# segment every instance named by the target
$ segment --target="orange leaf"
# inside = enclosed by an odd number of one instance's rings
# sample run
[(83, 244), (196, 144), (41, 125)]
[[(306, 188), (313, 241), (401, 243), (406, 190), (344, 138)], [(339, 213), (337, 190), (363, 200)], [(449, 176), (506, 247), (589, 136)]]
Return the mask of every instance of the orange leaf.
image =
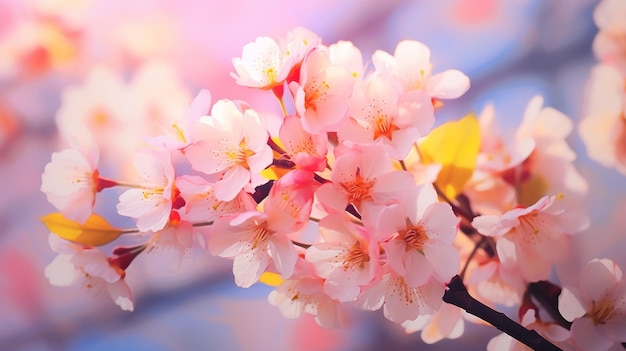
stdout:
[(59, 212), (48, 214), (40, 219), (48, 229), (53, 233), (64, 239), (78, 244), (90, 246), (99, 246), (104, 245), (116, 239), (122, 234), (123, 230), (112, 227), (104, 218), (96, 214), (91, 215), (83, 225), (79, 223), (66, 218)]

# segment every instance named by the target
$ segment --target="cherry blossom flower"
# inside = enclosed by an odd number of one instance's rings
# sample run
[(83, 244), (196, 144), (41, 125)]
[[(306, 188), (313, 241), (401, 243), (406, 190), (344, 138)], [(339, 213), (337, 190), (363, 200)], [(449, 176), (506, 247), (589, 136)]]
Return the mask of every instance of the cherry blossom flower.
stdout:
[(528, 207), (547, 194), (561, 194), (568, 199), (560, 204), (578, 226), (578, 230), (571, 230), (572, 233), (586, 229), (589, 223), (586, 209), (582, 205), (588, 190), (587, 182), (576, 169), (573, 163), (576, 158), (576, 154), (568, 145), (566, 139), (572, 132), (573, 126), (571, 119), (561, 112), (553, 108), (543, 106), (543, 100), (542, 96), (536, 96), (529, 101), (521, 124), (516, 133), (515, 137), (520, 139), (530, 135), (535, 141), (535, 149), (527, 159), (520, 165), (507, 171), (501, 176), (516, 188), (518, 203)]
[(197, 231), (193, 226), (191, 222), (178, 219), (172, 220), (172, 218), (164, 228), (152, 234), (147, 244), (146, 250), (148, 255), (151, 259), (149, 265), (156, 270), (173, 271), (179, 268), (182, 261), (191, 257), (191, 252), (194, 247), (204, 247), (205, 243), (204, 236)]
[(113, 185), (108, 182), (100, 179), (97, 167), (99, 158), (99, 150), (93, 145), (82, 147), (76, 144), (76, 148), (68, 149), (52, 154), (51, 162), (46, 165), (42, 178), (41, 191), (45, 193), (49, 202), (59, 209), (65, 218), (78, 222), (83, 223), (90, 217), (95, 201), (95, 194), (104, 188)]
[(297, 278), (288, 279), (284, 281), (269, 294), (268, 300), (271, 305), (278, 307), (281, 313), (284, 317), (293, 319), (298, 318), (304, 313), (313, 315), (317, 323), (321, 326), (327, 328), (332, 328), (338, 326), (338, 311), (337, 302), (323, 292), (322, 284), (322, 279), (315, 277), (298, 275)]
[(569, 201), (563, 201), (559, 204), (578, 227), (570, 230), (571, 234), (584, 230), (589, 224), (587, 212), (583, 201), (588, 191), (588, 184), (576, 169), (573, 163), (577, 155), (568, 145), (566, 140), (573, 128), (573, 122), (562, 113), (552, 108), (543, 107), (543, 97), (537, 96), (529, 101), (521, 124), (513, 136), (500, 136), (491, 126), (491, 122), (493, 111), (486, 109), (481, 117), (481, 152), (478, 158), (477, 168), (471, 179), (466, 185), (466, 192), (479, 212), (487, 214), (500, 214), (513, 208), (518, 205), (529, 206), (535, 203), (542, 197), (549, 194), (561, 194)]
[(190, 119), (208, 114), (210, 105), (210, 94), (206, 97), (207, 92), (201, 93), (199, 100), (194, 108), (203, 111), (193, 116), (186, 115), (185, 110), (191, 99), (190, 94), (184, 86), (182, 80), (173, 64), (163, 60), (153, 59), (142, 64), (133, 76), (130, 87), (142, 103), (142, 107), (145, 111), (141, 122), (142, 136), (148, 136), (159, 135), (167, 133), (178, 138), (185, 137), (185, 129), (188, 125)]
[(626, 4), (620, 0), (604, 0), (599, 2), (594, 11), (593, 15), (595, 23), (599, 27), (599, 31), (594, 40), (592, 48), (595, 55), (601, 62), (611, 65), (620, 71), (622, 75), (626, 75), (626, 26), (623, 20), (626, 16)]
[(407, 189), (414, 187), (415, 181), (410, 173), (403, 171), (392, 171), (391, 162), (381, 144), (371, 146), (355, 146), (344, 149), (336, 160), (331, 176), (331, 182), (322, 185), (316, 194), (321, 205), (329, 212), (343, 212), (350, 203), (360, 212), (375, 211), (375, 208), (396, 202), (405, 195)]
[(347, 101), (352, 92), (354, 80), (350, 73), (341, 67), (333, 66), (329, 61), (328, 47), (319, 46), (308, 54), (301, 67), (299, 81), (290, 82), (289, 86), (294, 96), (294, 102), (297, 113), (301, 116), (303, 129), (314, 134), (335, 131), (339, 125), (347, 116), (348, 106)]
[(117, 209), (119, 214), (137, 219), (137, 228), (141, 231), (158, 231), (164, 228), (170, 218), (171, 211), (179, 194), (174, 184), (175, 172), (169, 151), (162, 149), (141, 149), (136, 153), (135, 166), (139, 176), (140, 184), (137, 188), (130, 189), (120, 195)]
[(592, 69), (590, 78), (587, 84), (585, 94), (585, 110), (583, 114), (583, 118), (578, 126), (578, 130), (586, 146), (589, 157), (606, 167), (616, 168), (621, 174), (626, 174), (626, 91), (624, 87), (624, 77), (613, 67), (601, 64), (596, 66)]
[(349, 102), (349, 110), (350, 118), (339, 128), (338, 135), (340, 139), (362, 144), (368, 144), (375, 141), (383, 144), (391, 157), (399, 160), (404, 158), (418, 138), (427, 134), (434, 122), (434, 110), (429, 96), (421, 91), (415, 91), (399, 96), (390, 77), (377, 75), (355, 86), (353, 94)]
[(271, 260), (278, 271), (284, 278), (289, 278), (292, 274), (296, 263), (297, 255), (296, 250), (287, 235), (291, 231), (277, 232), (273, 226), (272, 218), (276, 218), (276, 214), (269, 215), (265, 213), (256, 211), (251, 211), (238, 214), (222, 216), (215, 221), (212, 227), (207, 248), (212, 254), (222, 257), (234, 258), (233, 271), (235, 282), (238, 286), (247, 288), (256, 282), (269, 265)]
[(333, 298), (339, 301), (354, 301), (359, 294), (362, 287), (367, 285), (376, 277), (379, 267), (378, 258), (379, 252), (378, 243), (361, 227), (349, 221), (344, 215), (336, 214), (324, 217), (319, 224), (319, 230), (322, 242), (317, 243), (307, 249), (305, 257), (307, 261), (312, 263), (315, 268), (316, 274), (325, 279), (323, 286), (326, 293)]
[(400, 203), (390, 205), (382, 209), (379, 216), (376, 220), (379, 236), (387, 237), (381, 245), (386, 253), (388, 263), (397, 274), (402, 277), (408, 286), (415, 287), (423, 285), (433, 276), (442, 283), (447, 283), (460, 269), (460, 259), (459, 254), (452, 244), (456, 235), (459, 221), (448, 204), (438, 202), (436, 192), (431, 184), (425, 184), (418, 187), (417, 191), (404, 190), (413, 194)]
[(521, 303), (523, 295), (527, 287), (527, 283), (520, 272), (520, 269), (516, 266), (505, 266), (498, 260), (498, 256), (479, 263), (477, 266), (468, 269), (465, 281), (468, 286), (472, 291), (474, 296), (484, 302), (512, 307)]
[(106, 290), (116, 304), (123, 310), (130, 311), (134, 309), (133, 297), (129, 288), (124, 279), (124, 269), (114, 260), (110, 260), (98, 249), (87, 248), (64, 241), (54, 234), (50, 234), (49, 239), (50, 247), (59, 254), (45, 269), (45, 275), (52, 285), (59, 286), (81, 285), (96, 293)]
[(328, 151), (328, 138), (327, 133), (311, 134), (304, 130), (301, 117), (295, 116), (287, 116), (284, 120), (279, 132), (279, 136), (289, 159), (296, 164), (299, 168), (311, 171), (322, 171), (326, 166), (326, 155)]
[(481, 141), (480, 152), (478, 157), (476, 169), (494, 173), (501, 172), (518, 165), (528, 158), (535, 148), (535, 141), (530, 135), (521, 135), (518, 137), (502, 135), (496, 131), (494, 126), (495, 112), (492, 104), (484, 108), (479, 117)]
[(293, 68), (303, 57), (296, 46), (296, 52), (291, 52), (280, 46), (278, 42), (271, 37), (261, 36), (256, 39), (254, 43), (249, 43), (244, 46), (241, 58), (234, 58), (233, 63), (236, 73), (231, 73), (231, 76), (236, 79), (237, 84), (244, 86), (263, 89), (271, 89), (284, 83)]
[(260, 117), (254, 110), (243, 105), (238, 106), (232, 101), (223, 99), (216, 102), (211, 109), (211, 116), (203, 117), (194, 123), (191, 144), (184, 149), (184, 153), (194, 169), (212, 175), (219, 175), (219, 179), (214, 183), (214, 190), (217, 198), (225, 201), (232, 200), (242, 188), (250, 193), (257, 186), (268, 182), (259, 173), (272, 163), (272, 150), (267, 144), (268, 134)]
[(413, 321), (407, 321), (401, 324), (407, 333), (413, 333), (421, 330), (421, 337), (424, 342), (428, 344), (436, 343), (444, 338), (453, 339), (459, 338), (464, 333), (464, 327), (463, 310), (451, 304), (444, 303), (438, 311), (432, 315), (421, 315)]
[(195, 121), (201, 117), (209, 114), (211, 109), (211, 93), (207, 90), (201, 90), (191, 103), (186, 113), (181, 115), (173, 115), (170, 126), (165, 126), (162, 134), (148, 139), (154, 145), (163, 145), (170, 150), (183, 149), (190, 144), (191, 136), (191, 127)]
[(386, 269), (387, 272), (369, 286), (363, 290), (357, 300), (357, 306), (363, 309), (370, 310), (377, 310), (384, 306), (383, 311), (386, 318), (394, 322), (399, 324), (417, 319), (421, 315), (431, 315), (438, 311), (441, 306), (445, 288), (445, 284), (440, 282), (435, 279), (431, 279), (424, 284), (418, 287), (410, 287), (403, 278), (390, 269)]
[(577, 286), (565, 286), (560, 294), (558, 306), (560, 314), (567, 320), (573, 322), (570, 330), (576, 347), (581, 350), (608, 350), (616, 344), (626, 342), (626, 282), (623, 278), (622, 271), (614, 262), (608, 259), (594, 259), (587, 263), (580, 273)]
[(296, 169), (288, 172), (274, 183), (267, 197), (263, 203), (263, 210), (269, 217), (272, 223), (272, 227), (275, 231), (296, 233), (309, 223), (314, 198), (314, 194), (320, 185), (314, 178), (314, 174), (309, 171)]
[(550, 274), (552, 263), (561, 262), (569, 255), (569, 241), (568, 230), (571, 226), (567, 216), (562, 216), (563, 212), (555, 202), (565, 201), (555, 196), (545, 196), (528, 208), (516, 208), (506, 212), (502, 216), (488, 215), (478, 216), (472, 221), (472, 225), (483, 235), (495, 237), (498, 256), (503, 266), (518, 268), (521, 274), (527, 281), (532, 282), (547, 279)]
[(328, 49), (329, 53), (329, 59), (332, 65), (344, 68), (344, 69), (350, 73), (353, 78), (358, 79), (363, 79), (365, 70), (361, 51), (350, 41), (338, 41), (337, 43), (330, 45)]
[(52, 21), (38, 21), (30, 19), (20, 21), (3, 34), (0, 43), (0, 78), (19, 78), (19, 74), (26, 76), (37, 76), (52, 70), (66, 67), (76, 59), (78, 44), (77, 36)]
[(379, 50), (374, 53), (372, 57), (372, 61), (376, 69), (376, 73), (387, 73), (392, 74), (395, 79), (400, 82), (403, 91), (422, 90), (428, 92), (429, 98), (446, 99), (455, 99), (462, 95), (468, 90), (470, 85), (469, 78), (464, 74), (457, 70), (449, 70), (433, 75), (432, 70), (433, 66), (430, 61), (430, 49), (425, 45), (417, 41), (404, 40), (397, 44), (393, 56), (386, 52)]
[(180, 196), (184, 199), (185, 204), (179, 211), (181, 219), (194, 223), (215, 221), (219, 216), (229, 214), (235, 214), (253, 210), (256, 208), (256, 203), (250, 194), (241, 190), (231, 201), (225, 201), (217, 199), (212, 183), (199, 176), (184, 175), (176, 178), (175, 183), (177, 188), (180, 192)]
[(136, 149), (139, 145), (138, 132), (145, 115), (144, 105), (129, 85), (124, 82), (119, 74), (104, 66), (96, 66), (87, 73), (85, 80), (82, 84), (69, 86), (62, 92), (62, 103), (56, 115), (56, 122), (61, 134), (74, 136), (79, 144), (94, 143), (99, 146), (105, 163), (114, 162), (117, 169), (119, 164), (130, 163), (132, 156), (128, 151)]

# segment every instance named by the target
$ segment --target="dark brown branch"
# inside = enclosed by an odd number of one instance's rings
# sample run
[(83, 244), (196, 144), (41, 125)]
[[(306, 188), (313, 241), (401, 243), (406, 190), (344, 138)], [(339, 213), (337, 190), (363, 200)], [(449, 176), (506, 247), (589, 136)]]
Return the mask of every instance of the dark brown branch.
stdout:
[(461, 278), (457, 274), (451, 281), (443, 297), (444, 302), (457, 306), (491, 324), (500, 330), (526, 345), (534, 350), (541, 351), (562, 351), (562, 350), (541, 336), (534, 330), (529, 330), (512, 320), (502, 313), (492, 309), (471, 296), (465, 287)]

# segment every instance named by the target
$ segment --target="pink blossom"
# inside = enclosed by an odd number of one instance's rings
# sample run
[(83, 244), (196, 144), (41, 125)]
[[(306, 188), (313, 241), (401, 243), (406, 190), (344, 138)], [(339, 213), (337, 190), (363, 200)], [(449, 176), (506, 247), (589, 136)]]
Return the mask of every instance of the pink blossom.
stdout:
[(217, 219), (212, 227), (208, 244), (208, 249), (212, 254), (222, 257), (234, 258), (233, 271), (236, 284), (241, 287), (249, 287), (257, 281), (268, 266), (271, 260), (278, 271), (284, 278), (288, 278), (292, 275), (297, 259), (297, 254), (294, 246), (286, 235), (291, 232), (279, 232), (274, 228), (269, 216), (262, 212), (250, 211), (239, 214), (223, 216)]
[(169, 219), (173, 204), (178, 195), (174, 184), (175, 172), (169, 151), (162, 149), (141, 149), (136, 153), (135, 166), (141, 183), (138, 187), (130, 189), (120, 195), (117, 209), (119, 214), (137, 219), (137, 226), (140, 231), (158, 231), (164, 228)]
[(319, 223), (319, 229), (322, 242), (315, 244), (307, 249), (305, 257), (307, 261), (312, 263), (318, 276), (325, 278), (323, 286), (326, 293), (333, 298), (339, 301), (354, 301), (360, 293), (362, 287), (367, 285), (376, 277), (379, 267), (378, 259), (379, 251), (378, 245), (362, 227), (356, 225), (340, 214), (325, 216)]
[(380, 50), (376, 51), (372, 57), (372, 61), (376, 69), (376, 73), (388, 74), (392, 74), (395, 79), (400, 82), (403, 91), (422, 90), (428, 93), (429, 98), (446, 99), (452, 99), (457, 98), (462, 95), (469, 89), (470, 83), (468, 77), (458, 70), (447, 70), (441, 73), (432, 75), (432, 65), (430, 61), (430, 49), (425, 45), (417, 41), (404, 40), (397, 44), (393, 56), (386, 52)]
[(236, 73), (231, 73), (231, 76), (237, 80), (237, 84), (244, 86), (263, 89), (271, 89), (284, 83), (292, 69), (296, 65), (299, 58), (302, 59), (299, 55), (290, 53), (272, 38), (263, 36), (257, 38), (254, 43), (249, 43), (244, 46), (241, 58), (234, 58), (233, 63)]
[(329, 53), (329, 59), (332, 65), (343, 68), (347, 71), (356, 79), (362, 79), (364, 75), (365, 69), (361, 52), (351, 41), (338, 41), (337, 43), (330, 45), (328, 49)]
[(53, 204), (62, 213), (65, 218), (83, 223), (90, 217), (95, 201), (96, 192), (101, 190), (100, 186), (105, 186), (100, 180), (98, 169), (99, 152), (96, 146), (81, 147), (77, 145), (75, 148), (53, 153), (51, 162), (46, 165), (42, 178), (41, 191), (45, 193), (49, 202)]
[(280, 43), (281, 47), (285, 48), (285, 51), (289, 56), (293, 56), (296, 67), (299, 65), (312, 50), (321, 44), (321, 38), (315, 33), (303, 27), (295, 27), (288, 31), (286, 37), (280, 39)]
[(444, 303), (438, 311), (432, 315), (420, 315), (416, 320), (408, 321), (401, 323), (407, 333), (412, 333), (421, 330), (421, 338), (425, 343), (430, 344), (436, 343), (444, 338), (451, 339), (457, 339), (463, 334), (464, 330), (463, 310), (451, 304)]
[(191, 222), (184, 220), (175, 218), (171, 218), (176, 216), (171, 216), (167, 226), (162, 229), (152, 234), (146, 245), (147, 254), (145, 258), (149, 259), (148, 265), (156, 271), (174, 271), (178, 269), (183, 261), (191, 258), (191, 254), (193, 249), (198, 247), (202, 248), (206, 247), (205, 236), (201, 228), (195, 228)]
[(288, 157), (292, 161), (300, 168), (311, 171), (323, 171), (326, 167), (326, 155), (328, 151), (328, 138), (327, 133), (311, 134), (304, 130), (301, 117), (296, 116), (287, 116), (284, 120), (279, 132), (280, 139), (283, 144)]
[(418, 187), (417, 191), (413, 191), (409, 188), (404, 191), (412, 193), (404, 201), (383, 208), (377, 220), (379, 235), (390, 237), (381, 244), (385, 251), (390, 267), (411, 287), (417, 287), (424, 284), (433, 277), (443, 283), (447, 283), (460, 269), (460, 259), (458, 251), (453, 247), (452, 243), (456, 235), (459, 221), (447, 203), (438, 202), (437, 195), (431, 184), (425, 184)]
[(543, 106), (543, 97), (537, 96), (530, 100), (526, 109), (522, 123), (516, 133), (515, 137), (520, 139), (530, 135), (535, 141), (535, 148), (532, 154), (520, 165), (506, 172), (502, 177), (515, 187), (518, 194), (518, 203), (528, 207), (547, 194), (561, 194), (568, 200), (561, 202), (560, 206), (564, 208), (572, 220), (572, 226), (577, 226), (577, 230), (569, 230), (572, 233), (586, 229), (589, 223), (586, 209), (582, 205), (588, 190), (587, 182), (576, 169), (573, 163), (576, 158), (576, 154), (569, 146), (566, 140), (573, 130), (573, 123), (565, 114), (553, 108)]
[(445, 284), (433, 279), (431, 279), (421, 286), (417, 287), (410, 287), (402, 277), (398, 275), (392, 270), (387, 271), (378, 280), (374, 282), (367, 288), (363, 290), (357, 300), (357, 304), (360, 308), (368, 310), (377, 310), (384, 306), (383, 312), (385, 317), (394, 322), (399, 324), (417, 319), (421, 315), (431, 315), (437, 312), (441, 306), (445, 288)]
[(585, 110), (583, 114), (583, 118), (578, 126), (578, 130), (586, 146), (589, 157), (606, 167), (615, 168), (622, 174), (626, 174), (626, 91), (624, 85), (624, 77), (614, 68), (608, 65), (603, 64), (593, 67), (585, 92)]
[(338, 135), (340, 139), (362, 144), (368, 144), (374, 142), (382, 143), (391, 157), (395, 159), (403, 159), (420, 136), (426, 136), (434, 122), (434, 111), (429, 95), (421, 91), (414, 91), (400, 96), (390, 77), (376, 75), (355, 86), (353, 94), (349, 102), (349, 110), (350, 118), (339, 128)]
[(563, 288), (559, 298), (559, 311), (566, 320), (573, 322), (570, 330), (577, 348), (583, 350), (608, 350), (616, 344), (626, 342), (626, 282), (623, 278), (622, 271), (614, 262), (608, 259), (594, 259), (587, 263), (580, 273), (577, 286), (567, 286)]
[(483, 171), (497, 173), (518, 165), (528, 158), (535, 148), (535, 141), (530, 135), (523, 135), (519, 137), (501, 135), (494, 127), (495, 112), (492, 104), (484, 108), (479, 117), (481, 141), (480, 152), (477, 161), (477, 169)]
[(594, 11), (593, 15), (595, 23), (599, 27), (599, 31), (594, 40), (592, 49), (595, 55), (601, 62), (612, 66), (619, 70), (622, 75), (626, 75), (626, 26), (623, 19), (626, 18), (626, 4), (620, 0), (604, 0), (599, 2)]
[(380, 206), (396, 202), (405, 194), (406, 190), (414, 186), (415, 182), (411, 174), (404, 171), (393, 171), (391, 167), (391, 161), (386, 154), (383, 146), (379, 145), (355, 146), (351, 148), (345, 148), (337, 158), (331, 174), (331, 183), (323, 184), (316, 194), (322, 206), (329, 212), (343, 212), (350, 203), (360, 212), (366, 212)]
[(337, 303), (325, 293), (323, 291), (322, 279), (311, 276), (299, 276), (299, 277), (286, 280), (268, 295), (268, 300), (271, 305), (278, 307), (281, 313), (284, 317), (293, 319), (298, 318), (304, 313), (313, 315), (317, 323), (321, 326), (327, 328), (332, 328), (338, 326)]
[(226, 201), (231, 200), (238, 194), (241, 189), (252, 192), (256, 186), (263, 184), (268, 181), (260, 175), (260, 172), (272, 163), (272, 150), (267, 144), (268, 134), (261, 118), (255, 111), (242, 104), (238, 105), (231, 101), (223, 99), (216, 102), (211, 109), (211, 116), (203, 117), (194, 123), (191, 144), (184, 149), (184, 153), (194, 169), (212, 175), (220, 176), (214, 185), (215, 194), (218, 199)]
[(175, 65), (164, 60), (152, 59), (142, 64), (131, 79), (130, 86), (139, 101), (141, 101), (145, 112), (141, 128), (142, 136), (149, 136), (166, 134), (180, 140), (181, 138), (186, 139), (185, 130), (193, 117), (197, 118), (208, 113), (210, 105), (210, 94), (206, 97), (207, 92), (199, 94), (201, 98), (194, 103), (204, 105), (201, 113), (194, 116), (185, 115), (185, 111), (191, 99), (190, 94), (184, 85)]
[(182, 149), (189, 145), (191, 138), (191, 128), (194, 122), (201, 117), (209, 114), (211, 107), (211, 93), (207, 90), (201, 90), (192, 101), (185, 114), (171, 116), (171, 124), (163, 127), (163, 134), (147, 139), (156, 146), (160, 144), (171, 150)]
[(240, 213), (256, 209), (257, 204), (249, 193), (241, 191), (231, 200), (225, 201), (217, 199), (212, 183), (199, 176), (184, 175), (175, 179), (175, 184), (186, 204), (179, 211), (182, 220), (195, 223), (212, 221), (223, 215)]
[(520, 268), (516, 266), (504, 266), (496, 256), (473, 267), (468, 269), (465, 281), (468, 286), (472, 291), (474, 296), (485, 303), (498, 304), (511, 307), (520, 304), (524, 293), (527, 287), (527, 283), (520, 272)]
[(565, 201), (555, 196), (545, 196), (528, 208), (516, 208), (506, 212), (502, 216), (488, 215), (478, 216), (472, 221), (472, 225), (483, 235), (495, 237), (498, 256), (504, 267), (516, 267), (527, 281), (531, 282), (548, 279), (551, 269), (551, 264), (563, 261), (569, 254), (569, 237), (567, 233), (568, 224), (566, 216), (562, 216), (563, 212), (555, 202)]
[(309, 223), (315, 192), (320, 186), (318, 182), (313, 179), (314, 175), (311, 171), (300, 170), (296, 169), (288, 172), (274, 183), (267, 197), (263, 203), (263, 210), (268, 215), (268, 219), (272, 224), (272, 228), (276, 231), (291, 233), (296, 233)]
[(50, 234), (49, 241), (51, 248), (59, 254), (45, 269), (45, 275), (52, 285), (59, 286), (82, 285), (96, 294), (105, 289), (117, 305), (124, 310), (130, 311), (134, 310), (132, 293), (124, 279), (124, 270), (110, 261), (103, 253), (96, 249), (87, 248), (64, 241), (54, 234)]
[(99, 146), (105, 162), (111, 161), (110, 158), (115, 158), (116, 166), (130, 160), (132, 153), (139, 145), (138, 131), (145, 117), (144, 105), (129, 85), (124, 82), (119, 74), (104, 66), (96, 66), (89, 70), (83, 83), (66, 87), (61, 95), (62, 101), (61, 106), (56, 114), (56, 122), (61, 134), (74, 136), (79, 144), (94, 143)]
[(308, 54), (301, 67), (299, 81), (290, 82), (289, 86), (294, 96), (294, 102), (297, 113), (302, 117), (302, 124), (304, 129), (309, 132), (315, 134), (322, 132), (336, 131), (338, 126), (347, 116), (348, 106), (347, 102), (352, 92), (354, 78), (343, 68), (332, 65), (329, 61), (328, 47), (319, 46)]

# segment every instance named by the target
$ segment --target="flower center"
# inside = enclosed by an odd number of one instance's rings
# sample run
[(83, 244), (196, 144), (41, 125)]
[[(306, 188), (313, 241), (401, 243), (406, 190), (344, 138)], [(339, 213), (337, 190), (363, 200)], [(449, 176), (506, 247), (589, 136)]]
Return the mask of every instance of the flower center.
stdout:
[(595, 325), (603, 324), (610, 318), (613, 313), (614, 309), (613, 302), (610, 298), (606, 297), (599, 302), (592, 301), (592, 308), (589, 314), (590, 317), (593, 321)]
[(372, 180), (364, 178), (360, 174), (360, 168), (357, 168), (354, 180), (347, 182), (341, 184), (342, 188), (348, 193), (349, 197), (349, 202), (353, 204), (358, 207), (362, 201), (370, 201), (373, 199), (371, 194), (371, 190), (374, 184)]
[(408, 218), (406, 220), (407, 224), (406, 229), (399, 232), (400, 237), (404, 240), (408, 248), (411, 248), (423, 252), (424, 246), (427, 239), (428, 241), (428, 237), (423, 226), (419, 225), (416, 226), (412, 224)]
[(315, 84), (318, 82), (315, 80), (313, 80), (310, 89), (307, 89), (305, 96), (305, 107), (307, 110), (311, 109), (316, 111), (316, 103), (323, 101), (328, 92), (330, 85), (325, 81), (323, 81), (319, 84)]
[(369, 255), (362, 251), (360, 246), (360, 242), (358, 242), (351, 247), (347, 254), (343, 264), (343, 270), (346, 271), (352, 269), (356, 267), (361, 271), (364, 267), (365, 263), (370, 261)]
[(379, 116), (375, 119), (374, 124), (374, 138), (375, 140), (382, 136), (386, 137), (388, 140), (392, 140), (392, 133), (400, 128), (394, 125), (389, 117), (382, 115), (384, 116)]
[(247, 161), (248, 157), (250, 157), (256, 154), (255, 152), (246, 148), (245, 138), (240, 143), (238, 148), (226, 152), (227, 157), (232, 160), (233, 160), (235, 164), (243, 167), (248, 170), (250, 169)]
[(267, 230), (267, 229), (264, 224), (262, 224), (254, 228), (252, 238), (253, 236), (252, 245), (252, 249), (255, 249), (260, 246), (261, 247), (265, 247), (269, 238), (271, 234), (271, 232)]

